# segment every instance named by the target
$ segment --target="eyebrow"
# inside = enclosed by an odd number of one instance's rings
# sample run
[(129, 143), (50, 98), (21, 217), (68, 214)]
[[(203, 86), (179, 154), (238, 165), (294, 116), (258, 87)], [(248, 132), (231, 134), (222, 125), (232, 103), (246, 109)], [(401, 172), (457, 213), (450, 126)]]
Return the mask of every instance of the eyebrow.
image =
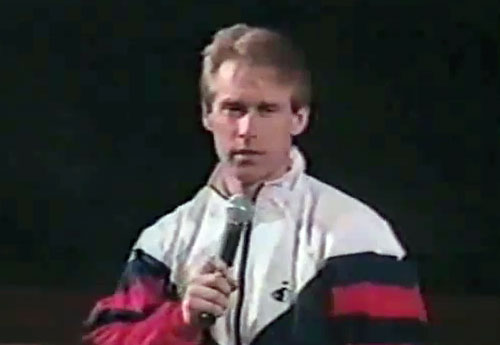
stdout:
[(236, 100), (225, 100), (221, 102), (221, 107), (246, 107), (246, 105), (244, 102)]
[[(248, 107), (249, 105), (242, 101), (238, 100), (232, 100), (229, 99), (221, 101), (221, 108), (233, 108), (244, 109)], [(264, 102), (259, 102), (256, 106), (259, 111), (266, 110), (276, 110), (280, 109), (280, 104), (274, 102), (270, 102), (262, 101)]]
[(263, 101), (265, 102), (260, 102), (257, 107), (260, 109), (270, 109), (279, 109), (280, 105), (278, 103), (272, 102), (267, 102)]

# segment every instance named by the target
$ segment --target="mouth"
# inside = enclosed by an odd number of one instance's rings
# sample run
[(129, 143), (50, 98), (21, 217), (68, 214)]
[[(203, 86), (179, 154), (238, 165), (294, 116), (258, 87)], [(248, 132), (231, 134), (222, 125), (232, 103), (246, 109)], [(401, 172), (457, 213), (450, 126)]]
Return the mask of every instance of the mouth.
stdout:
[(231, 155), (232, 157), (240, 155), (241, 156), (253, 156), (262, 155), (263, 153), (264, 152), (250, 149), (241, 149), (239, 150), (233, 150), (231, 151)]
[(265, 153), (264, 152), (256, 150), (248, 149), (241, 149), (237, 150), (234, 150), (230, 151), (229, 160), (240, 165), (251, 165), (255, 164), (255, 161), (257, 157), (261, 156)]

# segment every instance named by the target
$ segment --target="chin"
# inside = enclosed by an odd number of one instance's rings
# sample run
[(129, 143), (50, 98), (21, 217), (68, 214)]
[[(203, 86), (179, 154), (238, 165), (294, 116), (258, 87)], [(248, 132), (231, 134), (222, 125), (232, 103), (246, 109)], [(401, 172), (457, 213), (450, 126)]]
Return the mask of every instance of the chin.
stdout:
[(259, 182), (262, 178), (261, 175), (263, 174), (259, 174), (254, 168), (250, 167), (238, 167), (235, 172), (236, 177), (244, 184), (249, 185)]

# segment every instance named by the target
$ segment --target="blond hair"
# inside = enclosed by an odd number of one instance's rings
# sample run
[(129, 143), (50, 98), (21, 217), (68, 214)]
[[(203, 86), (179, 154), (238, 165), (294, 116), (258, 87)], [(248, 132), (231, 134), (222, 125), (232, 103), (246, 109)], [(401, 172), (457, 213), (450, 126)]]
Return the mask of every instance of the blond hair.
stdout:
[(310, 102), (311, 90), (310, 73), (306, 67), (302, 52), (295, 48), (289, 39), (280, 33), (266, 28), (249, 26), (245, 24), (237, 24), (220, 30), (215, 34), (211, 43), (205, 47), (202, 53), (203, 57), (200, 87), (202, 109), (204, 115), (210, 112), (214, 96), (212, 85), (213, 79), (223, 62), (230, 60), (242, 61), (253, 66), (276, 68), (278, 82), (294, 84), (294, 91), (291, 101), (291, 106), (294, 111), (302, 107), (308, 106)]

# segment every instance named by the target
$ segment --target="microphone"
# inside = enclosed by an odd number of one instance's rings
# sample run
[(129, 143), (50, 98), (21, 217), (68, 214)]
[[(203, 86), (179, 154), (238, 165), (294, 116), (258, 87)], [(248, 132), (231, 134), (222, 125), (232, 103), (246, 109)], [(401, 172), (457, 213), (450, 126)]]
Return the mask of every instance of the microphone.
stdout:
[[(227, 219), (224, 232), (221, 250), (219, 254), (220, 258), (230, 267), (233, 265), (234, 259), (242, 232), (246, 229), (253, 217), (254, 213), (254, 208), (252, 203), (246, 196), (239, 194), (235, 194), (229, 200), (230, 205), (229, 205), (226, 210)], [(211, 327), (215, 322), (215, 317), (212, 313), (202, 312), (199, 316), (199, 322), (204, 327)]]

